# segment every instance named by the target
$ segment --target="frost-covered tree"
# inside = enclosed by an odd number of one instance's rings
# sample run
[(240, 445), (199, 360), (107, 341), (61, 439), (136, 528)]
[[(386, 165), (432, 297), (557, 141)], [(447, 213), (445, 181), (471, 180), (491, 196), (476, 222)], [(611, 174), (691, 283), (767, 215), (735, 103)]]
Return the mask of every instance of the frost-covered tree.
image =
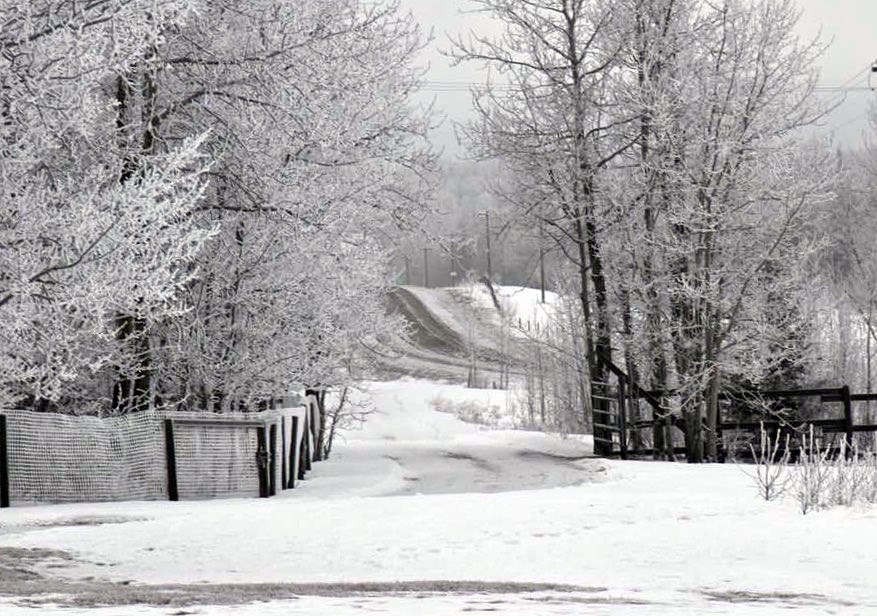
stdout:
[(595, 381), (605, 378), (598, 360), (611, 358), (611, 349), (625, 349), (628, 371), (649, 375), (655, 389), (675, 390), (678, 409), (683, 414), (689, 460), (704, 457), (703, 423), (707, 424), (707, 456), (715, 457), (716, 395), (726, 373), (738, 382), (761, 383), (795, 358), (794, 346), (807, 334), (793, 300), (803, 286), (803, 263), (819, 229), (808, 220), (831, 192), (832, 165), (825, 144), (808, 141), (803, 130), (826, 113), (814, 97), (815, 63), (822, 46), (796, 38), (797, 9), (789, 0), (615, 0), (607, 3), (582, 0), (475, 0), (507, 26), (504, 37), (457, 42), (459, 57), (496, 66), (500, 86), (475, 93), (480, 119), (469, 131), (476, 153), (499, 158), (512, 171), (507, 193), (523, 215), (542, 219), (578, 270), (584, 321), (589, 330), (589, 362)]
[(722, 372), (734, 373), (750, 382), (761, 382), (771, 371), (770, 365), (792, 356), (763, 343), (794, 324), (771, 319), (781, 313), (780, 298), (801, 287), (801, 264), (815, 231), (812, 218), (816, 206), (830, 195), (832, 167), (826, 145), (809, 141), (801, 129), (816, 122), (825, 111), (813, 95), (816, 78), (814, 62), (822, 48), (816, 43), (799, 42), (795, 29), (799, 12), (788, 0), (727, 1), (717, 5), (698, 6), (692, 18), (694, 42), (679, 53), (679, 88), (685, 103), (658, 117), (657, 138), (665, 144), (668, 154), (662, 160), (662, 175), (667, 178), (671, 200), (662, 217), (662, 238), (669, 296), (669, 324), (677, 383), (683, 394), (689, 460), (702, 458), (701, 431), (702, 419), (708, 427), (707, 456), (715, 458), (716, 397)]
[[(161, 334), (161, 398), (219, 410), (246, 406), (298, 385), (319, 386), (331, 383), (354, 340), (382, 327), (381, 295), (390, 273), (378, 239), (388, 226), (413, 226), (427, 204), (432, 156), (424, 139), (429, 118), (408, 101), (420, 74), (411, 62), (421, 43), (418, 27), (392, 3), (378, 5), (346, 0), (312, 3), (261, 0), (245, 4), (215, 0), (162, 53), (156, 86), (161, 124), (157, 139), (170, 145), (188, 134), (211, 130), (206, 146), (213, 160), (210, 189), (201, 206), (202, 224), (221, 229), (210, 250), (198, 260), (199, 279), (187, 288), (189, 311), (182, 320), (172, 320)], [(369, 314), (371, 327), (359, 319)]]
[(130, 172), (130, 159), (119, 143), (117, 100), (113, 89), (118, 78), (136, 69), (163, 40), (160, 32), (188, 18), (188, 3), (123, 0), (83, 3), (60, 0), (0, 3), (0, 344), (0, 405), (31, 404), (39, 408), (64, 404), (77, 412), (102, 405), (115, 375), (139, 364), (135, 349), (118, 341), (119, 314), (150, 324), (182, 311), (178, 293), (192, 278), (191, 262), (210, 233), (190, 223), (203, 193), (206, 162), (198, 152), (199, 138), (190, 138), (161, 153), (139, 157), (136, 176)]
[(499, 158), (509, 170), (507, 186), (497, 188), (504, 201), (515, 206), (520, 216), (536, 222), (577, 270), (578, 293), (585, 326), (590, 330), (586, 337), (591, 375), (597, 381), (606, 379), (605, 360), (611, 359), (611, 323), (602, 251), (598, 229), (603, 212), (598, 198), (600, 173), (626, 146), (607, 138), (613, 128), (613, 119), (605, 113), (611, 97), (606, 94), (618, 50), (615, 5), (589, 0), (473, 0), (473, 5), (502, 23), (505, 29), (500, 36), (473, 36), (453, 42), (456, 60), (480, 63), (497, 72), (498, 83), (476, 90), (474, 98), (478, 119), (464, 131), (472, 152), (483, 158)]
[(380, 300), (390, 272), (379, 237), (389, 225), (414, 226), (428, 202), (432, 156), (424, 138), (429, 116), (408, 102), (420, 75), (411, 61), (422, 42), (416, 25), (392, 3), (203, 0), (196, 2), (117, 0), (91, 1), (0, 2), (2, 21), (0, 89), (3, 147), (0, 158), (3, 185), (0, 308), (12, 316), (3, 323), (6, 403), (52, 401), (69, 410), (90, 400), (91, 406), (125, 412), (161, 403), (218, 410), (247, 407), (300, 385), (318, 386), (349, 376), (364, 347), (376, 341), (388, 325)]

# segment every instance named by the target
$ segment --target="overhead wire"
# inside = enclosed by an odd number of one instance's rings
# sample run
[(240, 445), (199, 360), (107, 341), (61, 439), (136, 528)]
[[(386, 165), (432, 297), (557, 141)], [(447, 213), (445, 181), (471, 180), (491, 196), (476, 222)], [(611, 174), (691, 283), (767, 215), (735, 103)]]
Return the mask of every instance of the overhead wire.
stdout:
[[(877, 85), (865, 84), (860, 83), (864, 77), (872, 72), (874, 65), (867, 64), (838, 85), (818, 85), (814, 86), (814, 92), (837, 95), (834, 99), (829, 102), (830, 105), (840, 105), (849, 93), (869, 93), (877, 91)], [(424, 91), (436, 93), (469, 93), (473, 88), (484, 87), (488, 84), (473, 81), (437, 80), (424, 80), (422, 83)], [(867, 116), (869, 112), (865, 111), (857, 116), (825, 129), (821, 134), (832, 134), (852, 124), (859, 122)], [(494, 83), (489, 86), (498, 91), (513, 91), (519, 89), (519, 86), (508, 83)]]
[[(846, 94), (852, 92), (874, 92), (875, 88), (871, 83), (870, 77), (874, 70), (875, 64), (867, 64), (846, 80), (839, 86), (816, 86), (815, 91), (820, 92), (835, 92), (839, 95), (828, 103), (831, 105), (838, 107), (846, 100)], [(834, 135), (842, 129), (859, 122), (868, 116), (868, 110), (866, 110), (852, 118), (847, 119), (837, 124), (830, 126), (819, 132), (820, 135)], [(867, 85), (858, 85), (858, 82), (867, 75), (868, 81)]]
[(854, 82), (858, 77), (868, 73), (872, 70), (872, 64), (866, 65), (860, 70), (847, 80), (843, 82), (842, 86), (848, 86)]
[[(449, 81), (425, 80), (421, 82), (423, 90), (437, 92), (468, 92), (473, 88), (484, 87), (488, 84), (471, 81)], [(858, 78), (861, 72), (839, 85), (818, 85), (814, 87), (814, 91), (821, 92), (870, 92), (877, 89), (877, 84), (873, 87), (868, 85), (850, 85), (854, 79)], [(512, 84), (499, 84), (495, 83), (489, 85), (493, 89), (511, 91), (519, 89), (519, 86)]]

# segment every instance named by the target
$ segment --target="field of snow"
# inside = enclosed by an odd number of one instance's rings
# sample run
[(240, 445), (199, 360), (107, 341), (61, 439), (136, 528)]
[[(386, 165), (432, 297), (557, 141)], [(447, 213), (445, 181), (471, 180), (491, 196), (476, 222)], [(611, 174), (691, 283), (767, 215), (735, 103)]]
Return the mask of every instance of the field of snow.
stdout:
[(591, 457), (588, 440), (508, 430), (494, 430), (460, 420), (447, 412), (467, 404), (485, 408), (502, 403), (502, 392), (407, 380), (369, 385), (374, 411), (363, 427), (345, 432), (331, 460), (320, 464), (296, 489), (269, 500), (87, 504), (13, 508), (0, 513), (0, 614), (142, 614), (345, 615), (368, 613), (431, 616), (488, 611), (514, 615), (629, 614), (772, 614), (793, 609), (798, 614), (877, 614), (877, 509), (841, 508), (802, 516), (792, 501), (760, 502), (746, 474), (736, 466), (607, 461)]

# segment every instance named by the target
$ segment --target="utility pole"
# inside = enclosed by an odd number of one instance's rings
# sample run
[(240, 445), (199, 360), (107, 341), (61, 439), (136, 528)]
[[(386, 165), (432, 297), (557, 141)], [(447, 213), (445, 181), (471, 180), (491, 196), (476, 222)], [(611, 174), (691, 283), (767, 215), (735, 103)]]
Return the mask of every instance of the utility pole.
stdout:
[(486, 249), (487, 271), (487, 275), (488, 281), (493, 282), (492, 273), (491, 255), (490, 236), (490, 224), (489, 211), (484, 210), (478, 213), (479, 216), (484, 216), (486, 225)]
[(452, 288), (456, 286), (457, 275), (456, 266), (456, 242), (451, 241), (450, 250), (450, 259), (449, 266), (450, 264), (449, 275)]
[(429, 289), (428, 265), (428, 248), (424, 246), (423, 250), (424, 272), (424, 286)]
[[(866, 368), (867, 372), (866, 383), (866, 393), (872, 393), (872, 339), (874, 332), (872, 324), (874, 305), (874, 300), (870, 298), (868, 306), (868, 312), (866, 322), (867, 326), (866, 341), (866, 352), (867, 356), (866, 361)], [(871, 408), (871, 402), (869, 399), (866, 403), (866, 420), (868, 424), (872, 423)], [(874, 438), (873, 432), (871, 438)]]

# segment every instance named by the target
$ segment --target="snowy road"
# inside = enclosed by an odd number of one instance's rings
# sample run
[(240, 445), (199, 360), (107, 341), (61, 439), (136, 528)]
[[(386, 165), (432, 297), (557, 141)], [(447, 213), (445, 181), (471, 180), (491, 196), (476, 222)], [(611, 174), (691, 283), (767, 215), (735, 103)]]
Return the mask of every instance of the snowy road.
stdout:
[(471, 377), (471, 354), (476, 357), (476, 380), (483, 385), (502, 382), (503, 363), (514, 375), (517, 371), (515, 358), (522, 353), (526, 343), (502, 329), (499, 315), (491, 303), (485, 306), (479, 284), (474, 287), (461, 287), (446, 289), (405, 286), (394, 288), (388, 295), (388, 304), (391, 310), (403, 315), (409, 326), (410, 340), (398, 340), (396, 346), (400, 357), (383, 357), (381, 363), (388, 373), (399, 375), (413, 375), (433, 379), (449, 378), (464, 383)]
[(361, 432), (348, 432), (334, 459), (321, 465), (301, 487), (275, 499), (172, 503), (123, 503), (11, 509), (0, 516), (0, 589), (2, 614), (147, 614), (340, 615), (369, 613), (426, 616), (488, 612), (514, 615), (645, 614), (877, 614), (877, 510), (839, 509), (802, 516), (791, 501), (765, 503), (756, 499), (747, 476), (737, 467), (607, 461), (586, 458), (588, 444), (524, 432), (484, 430), (429, 408), (434, 397), (487, 399), (498, 394), (419, 382), (376, 383), (371, 393), (379, 410)]

